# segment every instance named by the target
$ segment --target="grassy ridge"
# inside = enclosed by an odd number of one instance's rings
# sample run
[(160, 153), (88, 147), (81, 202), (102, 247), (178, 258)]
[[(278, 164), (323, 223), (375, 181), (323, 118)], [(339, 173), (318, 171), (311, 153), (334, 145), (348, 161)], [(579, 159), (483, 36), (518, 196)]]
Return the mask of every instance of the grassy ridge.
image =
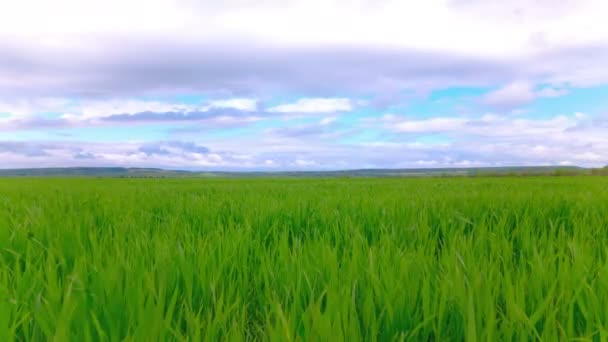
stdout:
[(534, 177), (526, 178), (348, 179), (0, 179), (0, 340), (141, 340), (380, 340), (562, 340), (579, 337), (607, 340), (608, 334), (608, 179), (599, 177)]
[(313, 177), (329, 178), (334, 177), (398, 177), (463, 176), (539, 176), (543, 175), (550, 176), (575, 176), (608, 174), (608, 169), (589, 169), (572, 166), (517, 166), (513, 167), (448, 168), (381, 169), (363, 169), (328, 171), (277, 171), (273, 172), (253, 171), (229, 172), (225, 171), (185, 171), (148, 168), (94, 167), (54, 168), (10, 169), (0, 169), (0, 177), (79, 177), (134, 178), (184, 178), (193, 177), (244, 178), (254, 178)]

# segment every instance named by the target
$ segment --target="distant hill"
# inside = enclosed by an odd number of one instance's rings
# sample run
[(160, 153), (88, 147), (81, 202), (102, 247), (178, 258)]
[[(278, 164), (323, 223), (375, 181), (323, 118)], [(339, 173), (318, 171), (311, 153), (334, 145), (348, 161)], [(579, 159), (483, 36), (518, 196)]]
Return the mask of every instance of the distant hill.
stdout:
[(543, 166), (535, 167), (501, 167), (479, 168), (435, 168), (413, 169), (367, 169), (332, 171), (294, 171), (272, 172), (196, 172), (150, 168), (92, 167), (56, 168), (0, 169), (0, 177), (79, 177), (162, 178), (187, 177), (416, 177), (449, 176), (498, 176), (515, 175), (519, 176), (536, 175), (559, 175), (592, 174), (591, 169), (570, 166), (566, 167)]
[(192, 173), (185, 171), (174, 171), (150, 168), (132, 168), (110, 167), (75, 167), (73, 168), (39, 168), (17, 169), (0, 169), (0, 176), (12, 176), (41, 177), (116, 177), (159, 176), (172, 176), (189, 175)]

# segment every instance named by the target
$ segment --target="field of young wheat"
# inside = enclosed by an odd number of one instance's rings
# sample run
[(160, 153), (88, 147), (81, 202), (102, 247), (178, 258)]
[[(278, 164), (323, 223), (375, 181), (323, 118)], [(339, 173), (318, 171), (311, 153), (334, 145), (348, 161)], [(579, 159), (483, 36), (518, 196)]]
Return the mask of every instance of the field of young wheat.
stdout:
[(608, 340), (608, 177), (531, 177), (525, 178), (345, 179), (0, 179), (0, 340), (112, 341), (203, 340), (265, 340), (288, 341), (329, 340), (410, 340), (414, 341), (481, 340), (565, 340), (571, 338)]

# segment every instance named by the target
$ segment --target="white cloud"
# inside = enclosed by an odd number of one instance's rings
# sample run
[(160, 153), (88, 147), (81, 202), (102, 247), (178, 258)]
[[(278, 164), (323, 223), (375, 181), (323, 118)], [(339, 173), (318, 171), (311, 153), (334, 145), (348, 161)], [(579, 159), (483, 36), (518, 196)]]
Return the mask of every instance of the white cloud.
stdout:
[(572, 157), (578, 161), (585, 162), (590, 162), (595, 163), (604, 161), (605, 163), (607, 160), (605, 153), (604, 155), (594, 152), (588, 151), (589, 152), (584, 152), (575, 155)]
[(439, 164), (439, 162), (435, 160), (418, 160), (414, 162), (415, 165), (421, 167), (433, 167)]
[(329, 125), (337, 120), (337, 118), (335, 117), (327, 117), (320, 120), (319, 124), (323, 126)]
[(430, 118), (432, 119), (416, 120), (405, 120), (391, 125), (392, 129), (399, 132), (412, 133), (423, 133), (446, 132), (460, 130), (467, 122), (467, 120), (462, 118)]
[(302, 44), (344, 44), (361, 43), (445, 50), (481, 54), (494, 54), (517, 53), (527, 48), (531, 37), (540, 32), (547, 43), (599, 41), (607, 37), (608, 29), (604, 23), (604, 13), (608, 12), (608, 6), (604, 0), (532, 1), (525, 0), (507, 1), (433, 0), (422, 1), (372, 0), (341, 1), (335, 0), (249, 1), (233, 0), (221, 1), (131, 0), (126, 2), (118, 0), (56, 0), (52, 2), (43, 2), (35, 0), (4, 1), (0, 6), (0, 33), (47, 37), (44, 41), (48, 44), (65, 44), (69, 35), (88, 34), (138, 34), (142, 35), (163, 34), (175, 37), (219, 38), (238, 35), (279, 43)]
[(539, 90), (536, 94), (537, 96), (543, 98), (551, 98), (564, 96), (568, 94), (570, 92), (566, 89), (563, 89), (550, 87), (546, 87)]
[[(538, 120), (496, 116), (451, 116), (408, 119), (392, 114), (360, 121), (361, 125), (332, 125), (339, 113), (380, 103), (393, 110), (410, 99), (409, 92), (421, 93), (458, 86), (499, 88), (483, 96), (481, 103), (511, 110), (540, 99), (567, 95), (570, 88), (608, 83), (608, 25), (604, 24), (608, 6), (605, 0), (509, 0), (439, 0), (417, 1), (385, 0), (270, 0), (266, 1), (116, 0), (53, 0), (0, 1), (0, 134), (34, 126), (43, 137), (44, 130), (97, 125), (110, 129), (114, 126), (185, 119), (188, 113), (198, 113), (187, 118), (196, 122), (189, 137), (201, 137), (199, 128), (232, 126), (265, 119), (256, 98), (271, 100), (288, 95), (303, 99), (266, 109), (275, 113), (317, 113), (314, 125), (284, 126), (271, 131), (217, 141), (220, 152), (180, 156), (176, 151), (160, 157), (130, 153), (134, 144), (92, 145), (85, 152), (72, 149), (82, 142), (66, 142), (66, 149), (48, 149), (46, 156), (29, 147), (21, 150), (26, 156), (4, 151), (0, 161), (14, 165), (45, 163), (111, 163), (129, 165), (155, 165), (233, 167), (238, 165), (284, 167), (305, 167), (314, 159), (314, 167), (418, 165), (436, 162), (435, 166), (517, 163), (556, 163), (563, 162), (598, 164), (607, 161), (606, 126), (593, 121), (594, 113)], [(162, 99), (193, 92), (217, 100), (188, 104)], [(370, 132), (378, 135), (356, 146), (328, 143), (351, 134), (363, 136)], [(415, 136), (435, 133), (450, 137), (450, 143), (432, 144), (415, 141)], [(142, 113), (174, 113), (179, 115), (138, 115)], [(46, 120), (61, 114), (62, 120)], [(85, 159), (72, 160), (75, 154)], [(103, 120), (122, 115), (114, 121)]]
[(211, 101), (210, 104), (212, 107), (221, 108), (230, 108), (239, 110), (244, 111), (257, 111), (257, 100), (253, 99), (245, 98), (231, 98), (233, 99), (217, 100)]
[[(446, 50), (465, 53), (503, 55), (520, 53), (529, 49), (530, 37), (541, 31), (548, 44), (569, 41), (585, 42), (605, 38), (608, 32), (599, 13), (606, 13), (607, 5), (602, 0), (570, 2), (569, 6), (561, 6), (555, 2), (539, 2), (519, 1), (519, 5), (498, 1), (460, 1), (469, 3), (466, 7), (451, 5), (457, 1), (445, 0), (407, 1), (390, 0), (375, 1), (372, 7), (369, 1), (349, 2), (347, 6), (342, 1), (311, 0), (307, 1), (292, 1), (285, 5), (264, 7), (254, 4), (224, 11), (216, 19), (234, 32), (249, 32), (254, 36), (261, 37), (282, 43), (301, 43), (348, 44), (365, 42), (371, 44), (412, 47), (426, 49)], [(551, 11), (559, 7), (564, 7), (559, 11)]]
[[(138, 93), (187, 90), (227, 93), (247, 97), (252, 91), (283, 90), (298, 82), (298, 89), (314, 90), (308, 96), (351, 96), (342, 89), (359, 89), (368, 95), (374, 90), (434, 89), (455, 84), (493, 86), (524, 79), (535, 85), (557, 82), (581, 85), (600, 84), (608, 81), (608, 70), (605, 66), (608, 32), (603, 15), (608, 11), (608, 2), (601, 0), (534, 1), (507, 1), (439, 0), (415, 1), (383, 0), (301, 0), (277, 1), (111, 0), (57, 0), (50, 2), (22, 0), (0, 2), (0, 48), (4, 57), (0, 66), (0, 92), (13, 94), (57, 92), (96, 95), (112, 91)], [(381, 53), (392, 54), (394, 58), (383, 57)], [(350, 87), (336, 89), (347, 82)]]
[(493, 115), (485, 115), (480, 118), (462, 118), (436, 117), (427, 119), (413, 120), (406, 119), (390, 124), (387, 128), (397, 132), (408, 133), (422, 133), (426, 134), (435, 133), (448, 133), (452, 135), (467, 137), (476, 137), (480, 136), (497, 137), (524, 137), (533, 136), (540, 137), (553, 134), (565, 134), (566, 130), (575, 128), (581, 123), (584, 118), (576, 115), (570, 116), (558, 116), (548, 119), (525, 119), (508, 117), (504, 117)]
[[(285, 135), (280, 129), (241, 137), (214, 138), (211, 143), (199, 140), (205, 135), (195, 134), (190, 137), (197, 143), (173, 141), (154, 143), (143, 141), (127, 141), (111, 143), (88, 141), (67, 141), (52, 143), (30, 141), (12, 142), (0, 142), (0, 158), (4, 167), (83, 166), (106, 166), (110, 165), (218, 170), (255, 169), (290, 170), (305, 169), (333, 169), (411, 167), (453, 167), (531, 165), (559, 165), (567, 163), (582, 166), (602, 166), (608, 164), (608, 138), (605, 133), (605, 127), (593, 123), (600, 118), (589, 115), (557, 116), (545, 119), (525, 119), (520, 117), (489, 115), (478, 118), (438, 118), (411, 120), (395, 115), (391, 122), (365, 122), (357, 133), (385, 130), (380, 135), (358, 143), (333, 143), (306, 135)], [(434, 133), (441, 133), (442, 141), (428, 142), (418, 139)]]
[(113, 32), (144, 33), (165, 32), (171, 30), (186, 30), (183, 20), (190, 18), (186, 9), (179, 5), (179, 1), (167, 0), (157, 0), (150, 2), (143, 0), (122, 1), (118, 0), (95, 0), (89, 1), (67, 0), (58, 0), (51, 2), (32, 0), (24, 0), (16, 2), (4, 2), (0, 3), (0, 33), (17, 34), (33, 36), (47, 36), (42, 42), (46, 44), (62, 45), (68, 42), (70, 38), (62, 39), (56, 35), (103, 33)]
[(568, 94), (568, 90), (566, 89), (551, 87), (544, 87), (539, 90), (535, 90), (534, 84), (527, 82), (514, 82), (506, 85), (485, 95), (483, 100), (486, 104), (498, 107), (511, 108), (528, 104), (538, 98), (550, 98), (563, 96)]
[(20, 98), (4, 100), (0, 100), (0, 113), (7, 113), (11, 119), (33, 117), (41, 113), (48, 113), (63, 112), (73, 106), (72, 101), (64, 98), (54, 98), (43, 97), (39, 98), (31, 99)]
[(267, 109), (269, 112), (286, 113), (322, 113), (345, 112), (352, 110), (353, 106), (350, 99), (344, 98), (304, 98), (292, 103), (275, 106)]
[(532, 101), (536, 98), (532, 85), (525, 82), (513, 82), (501, 88), (491, 92), (485, 95), (484, 100), (485, 103), (490, 105), (502, 107), (514, 107), (526, 104)]
[(206, 112), (216, 108), (231, 109), (252, 112), (257, 110), (257, 100), (244, 98), (233, 98), (211, 101), (207, 103), (193, 104), (185, 104), (175, 102), (152, 100), (116, 99), (94, 100), (72, 100), (65, 98), (35, 98), (33, 99), (19, 99), (8, 101), (0, 101), (0, 113), (7, 113), (13, 119), (28, 117), (34, 117), (42, 113), (54, 113), (67, 120), (84, 121), (123, 114), (130, 115), (147, 112), (156, 113), (167, 113), (172, 112), (181, 113)]
[(296, 166), (303, 167), (309, 167), (317, 165), (318, 164), (314, 161), (301, 159), (296, 159), (294, 163)]
[(86, 101), (79, 106), (72, 108), (71, 112), (66, 113), (63, 117), (67, 119), (85, 120), (90, 119), (107, 117), (112, 115), (123, 114), (130, 115), (145, 112), (165, 113), (166, 112), (190, 112), (200, 110), (205, 110), (206, 106), (196, 105), (188, 105), (176, 103), (157, 101), (127, 100), (101, 100), (97, 101)]

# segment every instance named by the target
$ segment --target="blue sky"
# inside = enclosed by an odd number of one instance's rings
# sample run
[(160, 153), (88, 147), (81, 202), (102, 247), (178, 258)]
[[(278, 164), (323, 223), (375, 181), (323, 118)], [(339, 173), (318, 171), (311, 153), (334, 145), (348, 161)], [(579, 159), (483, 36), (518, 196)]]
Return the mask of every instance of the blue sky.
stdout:
[(608, 163), (608, 28), (602, 14), (608, 11), (607, 3), (598, 0), (546, 1), (440, 0), (418, 1), (364, 0), (216, 1), (162, 0), (155, 1), (92, 1), (58, 0), (48, 4), (26, 0), (0, 5), (0, 168), (84, 166), (157, 167), (196, 170), (314, 170), (371, 168), (450, 167), (525, 165), (563, 165), (602, 166)]

